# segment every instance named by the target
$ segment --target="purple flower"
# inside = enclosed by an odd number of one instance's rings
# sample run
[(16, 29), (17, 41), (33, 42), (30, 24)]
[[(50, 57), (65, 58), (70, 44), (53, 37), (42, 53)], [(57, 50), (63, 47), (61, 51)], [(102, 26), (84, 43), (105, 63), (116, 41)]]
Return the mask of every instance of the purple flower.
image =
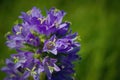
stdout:
[(52, 75), (53, 71), (53, 70), (57, 72), (61, 70), (60, 69), (55, 63), (58, 61), (55, 59), (46, 57), (42, 60), (44, 61), (42, 62), (44, 67), (45, 73), (46, 73), (49, 80), (51, 80)]
[(56, 35), (52, 36), (49, 40), (45, 41), (43, 49), (43, 52), (50, 52), (54, 54), (55, 55), (57, 55), (57, 51), (56, 42), (56, 36), (54, 36)]
[[(43, 52), (51, 52), (53, 54), (57, 55), (58, 51), (60, 53), (68, 53), (76, 48), (79, 48), (80, 47), (79, 43), (73, 41), (77, 40), (75, 39), (77, 35), (75, 34), (77, 33), (73, 34), (67, 36), (63, 38), (59, 38), (59, 40), (54, 34), (49, 40), (45, 41), (43, 49)], [(73, 37), (73, 38), (72, 39), (72, 37)]]
[[(7, 35), (7, 39), (6, 44), (8, 47), (16, 49), (17, 53), (18, 54), (12, 54), (10, 59), (6, 59), (6, 66), (2, 68), (2, 72), (3, 71), (7, 73), (7, 78), (6, 76), (5, 80), (27, 80), (31, 79), (36, 80), (43, 80), (42, 76), (46, 80), (73, 80), (73, 78), (72, 74), (76, 73), (75, 72), (74, 69), (74, 65), (72, 62), (77, 60), (80, 59), (78, 53), (80, 49), (80, 45), (77, 41), (78, 37), (78, 34), (76, 33), (71, 33), (73, 32), (69, 29), (70, 27), (70, 22), (63, 22), (62, 20), (66, 13), (63, 11), (59, 10), (55, 8), (51, 8), (51, 9), (47, 11), (47, 15), (46, 16), (42, 16), (41, 11), (35, 7), (32, 8), (32, 9), (25, 13), (26, 12), (22, 12), (20, 17), (19, 15), (19, 17), (23, 22), (19, 24), (17, 24), (13, 27), (12, 32), (11, 34)], [(44, 75), (44, 76), (41, 75), (45, 74)]]
[(18, 65), (14, 63), (11, 59), (7, 59), (6, 61), (6, 65), (8, 66), (2, 68), (2, 72), (3, 71), (7, 73), (7, 78), (6, 76), (5, 80), (23, 80), (27, 79), (26, 71), (25, 73), (22, 68), (22, 67), (19, 66), (18, 68)]
[(35, 17), (38, 18), (43, 18), (43, 17), (40, 10), (35, 7), (34, 7), (26, 13), (24, 12), (21, 13), (22, 15), (18, 17), (24, 20), (23, 21), (28, 23), (31, 24), (31, 22), (32, 24), (31, 19)]
[(57, 27), (56, 35), (59, 36), (65, 36), (67, 33), (69, 29), (70, 23), (68, 22), (63, 22), (65, 23), (60, 24), (58, 28)]
[[(30, 31), (30, 27), (27, 23), (23, 23), (25, 24), (19, 25), (14, 26), (13, 31), (14, 34), (13, 35), (11, 34), (7, 36), (8, 41), (6, 43), (8, 47), (13, 48), (17, 48), (15, 49), (19, 48), (22, 48), (26, 42), (26, 44), (30, 44), (34, 46), (39, 46), (40, 45), (40, 41), (38, 37), (34, 36)], [(32, 27), (31, 28), (32, 30)]]
[(27, 43), (35, 46), (39, 46), (40, 45), (40, 41), (39, 38), (34, 36), (33, 34), (29, 33), (26, 37), (26, 39), (25, 39)]

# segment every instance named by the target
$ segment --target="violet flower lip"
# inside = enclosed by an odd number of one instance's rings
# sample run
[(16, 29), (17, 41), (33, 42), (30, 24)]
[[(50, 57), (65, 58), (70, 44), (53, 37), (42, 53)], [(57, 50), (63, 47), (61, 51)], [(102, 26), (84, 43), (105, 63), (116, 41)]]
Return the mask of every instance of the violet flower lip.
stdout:
[(72, 33), (72, 31), (70, 29), (70, 22), (63, 22), (63, 18), (66, 14), (64, 11), (56, 9), (57, 8), (51, 8), (51, 9), (47, 11), (46, 16), (43, 16), (38, 8), (34, 7), (32, 9), (27, 12), (22, 12), (20, 17), (18, 18), (22, 19), (22, 23), (19, 23), (14, 26), (12, 30), (12, 33), (7, 35), (7, 39), (6, 44), (9, 48), (14, 49), (16, 50), (16, 54), (12, 54), (10, 58), (8, 59), (6, 59), (6, 66), (1, 69), (3, 71), (7, 74), (5, 80), (51, 80), (73, 80), (73, 78), (72, 74), (76, 73), (75, 72), (73, 68), (74, 68), (74, 64), (72, 62), (77, 60), (79, 57), (78, 53), (80, 49), (80, 45), (78, 41), (77, 43), (78, 35), (77, 33)]

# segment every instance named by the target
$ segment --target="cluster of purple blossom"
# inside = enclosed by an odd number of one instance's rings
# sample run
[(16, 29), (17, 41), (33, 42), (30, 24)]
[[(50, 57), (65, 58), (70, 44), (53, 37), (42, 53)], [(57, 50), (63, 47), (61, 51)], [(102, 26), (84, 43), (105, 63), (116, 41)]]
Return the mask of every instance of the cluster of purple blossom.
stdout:
[(41, 11), (35, 7), (32, 8), (32, 9), (25, 13), (26, 12), (22, 12), (22, 15), (18, 17), (23, 20), (22, 21), (20, 24), (17, 24), (13, 27), (12, 32), (11, 34), (7, 35), (7, 39), (8, 39), (6, 43), (8, 47), (9, 47), (16, 50), (17, 54), (12, 54), (11, 57), (12, 58), (6, 59), (6, 66), (2, 68), (2, 72), (3, 71), (7, 73), (7, 78), (6, 76), (5, 80), (73, 80), (72, 74), (74, 73), (74, 66), (72, 62), (79, 58), (79, 57), (77, 54), (77, 53), (80, 49), (80, 45), (77, 41), (77, 33), (72, 33), (70, 29), (70, 23), (68, 22), (62, 22), (62, 20), (66, 13), (55, 8), (51, 8), (48, 12), (47, 10), (47, 15), (46, 17), (42, 16)]

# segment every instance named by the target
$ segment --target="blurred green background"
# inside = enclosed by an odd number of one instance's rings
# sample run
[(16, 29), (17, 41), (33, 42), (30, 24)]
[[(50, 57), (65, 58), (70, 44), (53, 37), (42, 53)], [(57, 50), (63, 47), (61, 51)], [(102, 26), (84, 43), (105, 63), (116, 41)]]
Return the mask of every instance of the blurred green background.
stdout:
[[(74, 32), (78, 32), (81, 37), (81, 50), (78, 54), (82, 56), (82, 60), (80, 61), (75, 62), (76, 78), (76, 80), (120, 80), (120, 52), (120, 4), (120, 0), (0, 0), (0, 69), (3, 65), (4, 67), (4, 62), (6, 58), (10, 57), (10, 54), (15, 52), (14, 51), (9, 49), (5, 44), (6, 38), (3, 36), (9, 31), (11, 31), (12, 27), (20, 14), (21, 11), (26, 11), (30, 9), (34, 6), (36, 6), (42, 10), (44, 14), (45, 13), (45, 9), (48, 9), (52, 7), (57, 7), (55, 8), (61, 9), (67, 12), (67, 14), (64, 19), (65, 20), (72, 22), (72, 23), (71, 27)], [(0, 71), (0, 80), (1, 80), (5, 77), (5, 73), (4, 73)]]

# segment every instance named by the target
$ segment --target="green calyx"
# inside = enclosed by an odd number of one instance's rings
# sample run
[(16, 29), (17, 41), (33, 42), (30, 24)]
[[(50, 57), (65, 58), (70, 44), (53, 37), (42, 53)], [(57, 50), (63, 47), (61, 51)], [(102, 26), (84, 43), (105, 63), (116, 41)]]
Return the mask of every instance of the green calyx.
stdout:
[(18, 57), (14, 57), (14, 63), (16, 63), (20, 60), (19, 59)]
[(40, 41), (43, 43), (45, 41), (46, 37), (45, 35), (40, 34), (37, 32), (33, 30), (31, 30), (31, 33), (35, 36), (39, 37)]
[(38, 59), (39, 57), (40, 59), (40, 54), (35, 53), (34, 56), (34, 58)]

